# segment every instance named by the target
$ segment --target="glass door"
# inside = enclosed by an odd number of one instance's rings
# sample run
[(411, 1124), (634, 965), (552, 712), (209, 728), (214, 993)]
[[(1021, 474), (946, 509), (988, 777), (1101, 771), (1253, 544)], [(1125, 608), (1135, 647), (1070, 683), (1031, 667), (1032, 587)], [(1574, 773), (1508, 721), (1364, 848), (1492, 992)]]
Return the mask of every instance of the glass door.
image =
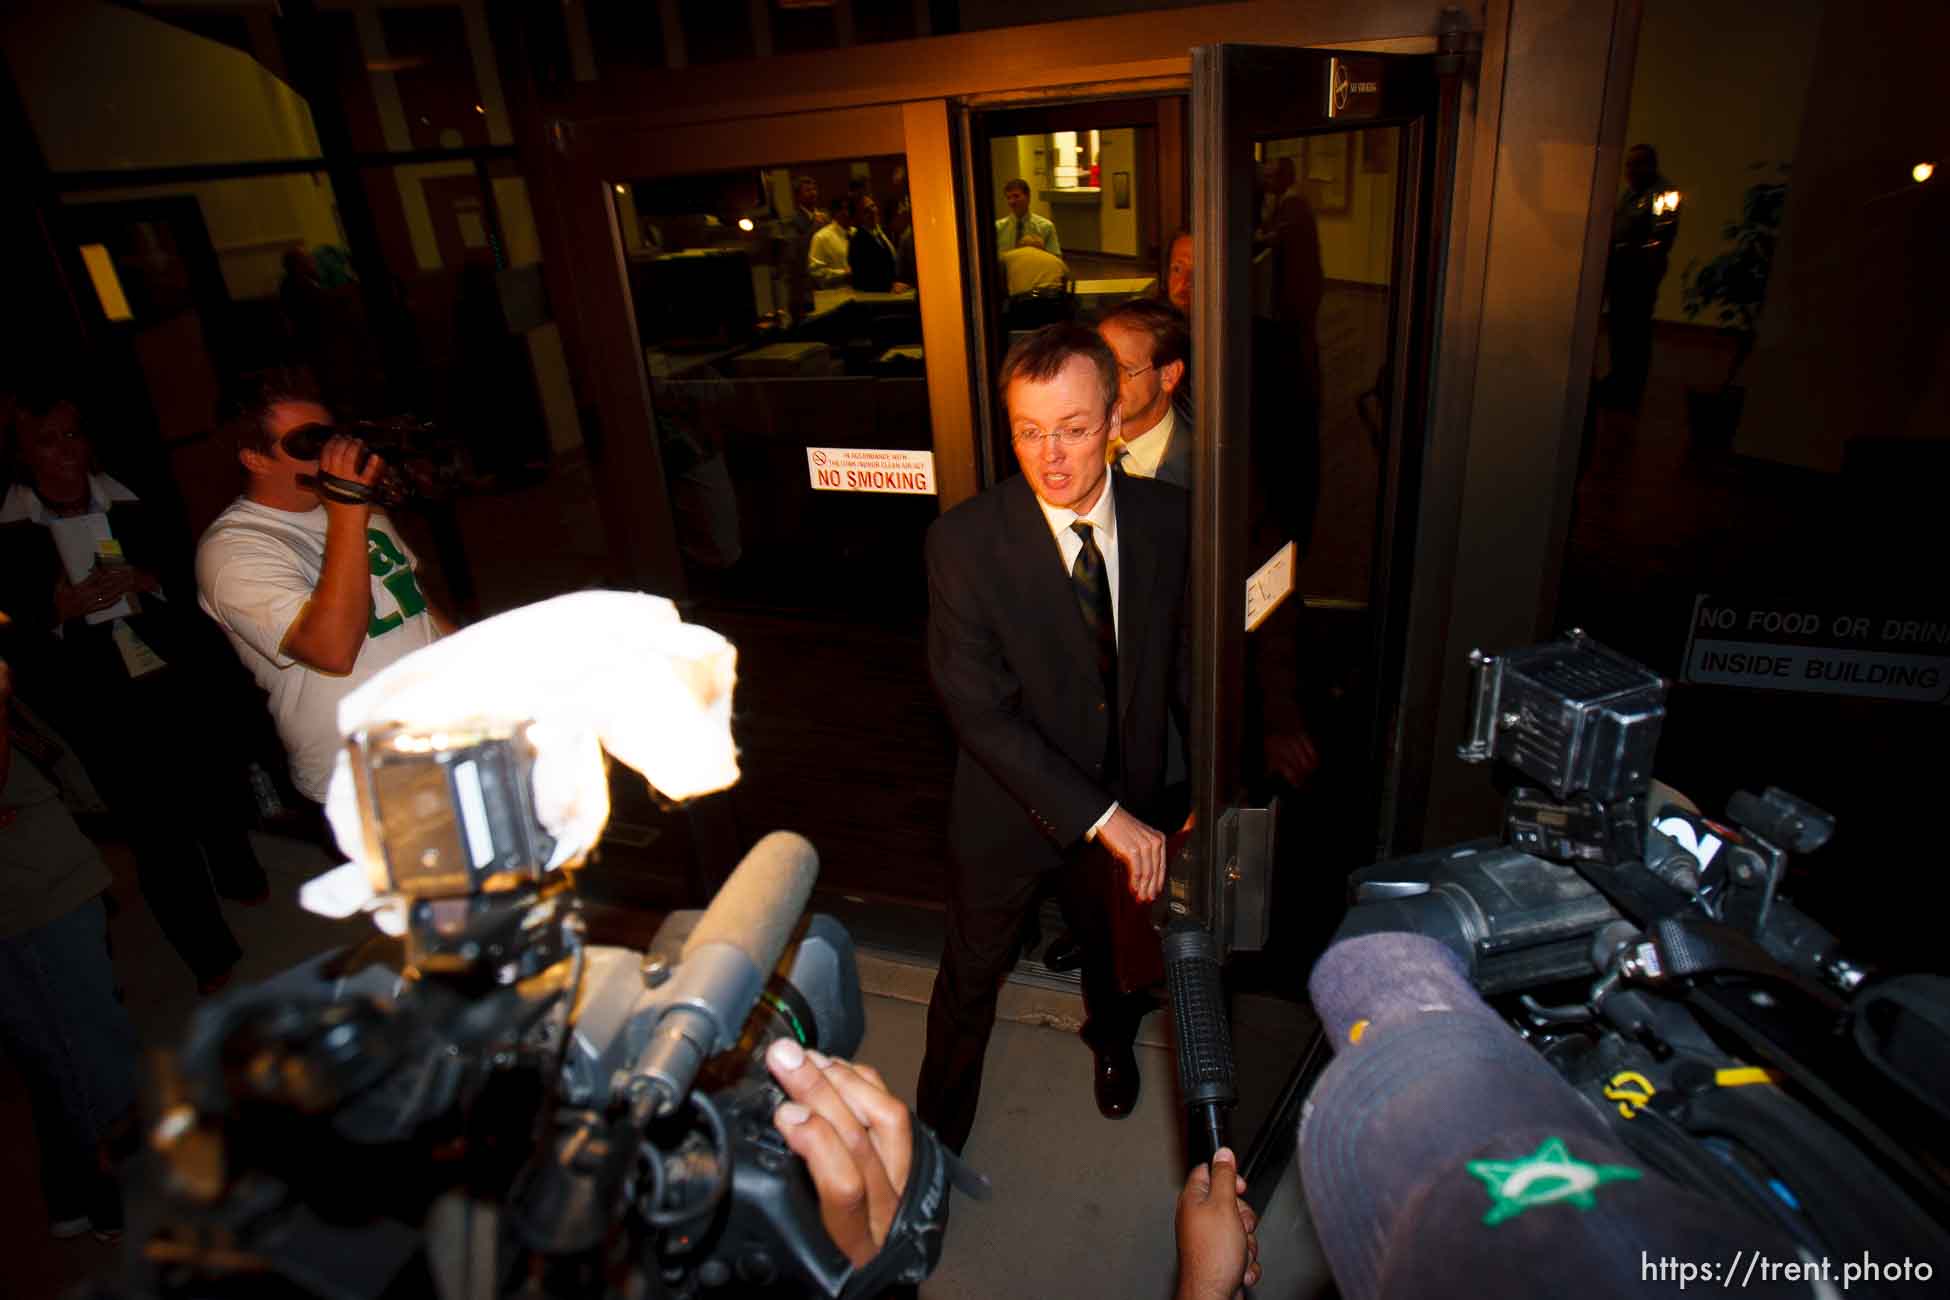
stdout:
[(1219, 44), (1194, 51), (1192, 301), (1196, 414), (1194, 771), (1197, 828), (1191, 852), (1174, 868), (1170, 909), (1211, 931), (1226, 965), (1239, 1096), (1231, 1131), (1253, 1154), (1291, 1144), (1292, 1117), (1278, 1114), (1312, 1032), (1304, 980), (1342, 913), (1345, 874), (1373, 859), (1383, 841), (1391, 708), (1399, 673), (1403, 568), (1415, 519), (1426, 367), (1442, 97), (1433, 59)]
[(1107, 99), (1067, 99), (971, 112), (968, 120), (969, 292), (981, 338), (972, 360), (978, 367), (985, 484), (1016, 472), (993, 378), (1010, 345), (1039, 327), (1060, 321), (1092, 322), (1127, 299), (1164, 297), (1164, 268), (1173, 237), (1185, 224), (1187, 158), (1185, 148), (1186, 94), (1129, 94)]
[[(857, 935), (922, 959), (937, 953), (954, 744), (929, 685), (923, 644), (928, 597), (922, 540), (940, 508), (921, 298), (943, 292), (916, 246), (916, 216), (904, 152), (760, 156), (750, 166), (614, 174), (605, 184), (619, 241), (635, 340), (641, 351), (673, 527), (688, 594), (687, 618), (724, 633), (739, 649), (739, 678), (733, 714), (743, 776), (716, 800), (738, 851), (778, 826), (807, 835), (821, 855), (820, 906), (845, 916)], [(634, 817), (652, 825), (658, 810), (645, 806)]]

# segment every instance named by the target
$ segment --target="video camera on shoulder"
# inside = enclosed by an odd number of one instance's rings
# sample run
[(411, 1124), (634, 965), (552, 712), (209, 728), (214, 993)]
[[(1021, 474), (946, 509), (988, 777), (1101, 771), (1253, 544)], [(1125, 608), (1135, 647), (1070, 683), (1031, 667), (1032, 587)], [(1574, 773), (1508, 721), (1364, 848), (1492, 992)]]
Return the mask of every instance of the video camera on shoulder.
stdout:
[(1652, 777), (1668, 686), (1659, 675), (1574, 630), (1565, 639), (1493, 656), (1472, 652), (1473, 711), (1460, 758), (1496, 765), (1505, 797), (1503, 834), (1372, 865), (1350, 875), (1350, 909), (1336, 937), (1404, 930), (1436, 938), (1460, 958), (1478, 992), (1570, 1082), (1588, 1095), (1627, 1145), (1674, 1180), (1782, 1224), (1813, 1257), (1950, 1258), (1950, 980), (1935, 975), (1879, 973), (1849, 958), (1831, 934), (1783, 894), (1789, 855), (1817, 852), (1833, 835), (1834, 819), (1784, 790), (1735, 794), (1724, 818), (1709, 817)]
[[(918, 1121), (903, 1198), (877, 1257), (857, 1268), (825, 1233), (813, 1180), (771, 1123), (782, 1096), (763, 1060), (777, 1038), (844, 1057), (859, 1048), (866, 1021), (851, 937), (833, 917), (804, 914), (819, 864), (811, 843), (782, 830), (760, 840), (703, 909), (670, 913), (643, 950), (594, 942), (573, 882), (609, 814), (608, 758), (626, 762), (675, 799), (735, 781), (728, 727), (731, 647), (713, 632), (681, 623), (667, 603), (636, 593), (584, 591), (479, 623), (388, 668), (340, 706), (345, 745), (326, 809), (350, 862), (304, 886), (305, 907), (328, 916), (369, 915), (387, 936), (203, 1004), (162, 1079), (129, 1275), (142, 1297), (240, 1296), (645, 1297), (764, 1293), (851, 1299), (926, 1277), (939, 1257), (949, 1189), (984, 1190)], [(475, 716), (473, 674), (504, 684)], [(560, 648), (537, 665), (538, 636)]]
[(372, 485), (323, 472), (301, 476), (299, 481), (329, 499), (343, 503), (397, 506), (411, 500), (441, 500), (459, 490), (464, 478), (461, 449), (435, 424), (407, 414), (386, 419), (300, 425), (286, 433), (280, 443), (286, 454), (299, 461), (318, 461), (325, 444), (338, 435), (354, 439), (363, 446), (357, 465), (361, 473), (375, 454), (383, 460), (386, 467)]

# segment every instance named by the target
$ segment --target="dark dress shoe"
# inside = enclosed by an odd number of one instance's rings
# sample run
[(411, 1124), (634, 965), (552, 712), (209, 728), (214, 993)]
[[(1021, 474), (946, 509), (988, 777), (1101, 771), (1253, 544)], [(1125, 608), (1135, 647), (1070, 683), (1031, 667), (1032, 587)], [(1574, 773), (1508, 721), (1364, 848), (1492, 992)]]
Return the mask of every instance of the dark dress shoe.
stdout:
[(1093, 1080), (1096, 1103), (1101, 1114), (1108, 1119), (1120, 1119), (1132, 1113), (1139, 1091), (1139, 1075), (1132, 1046), (1128, 1044), (1107, 1048), (1093, 1048), (1094, 1058)]
[(1080, 946), (1070, 934), (1066, 932), (1054, 938), (1042, 955), (1042, 963), (1048, 970), (1060, 973), (1078, 969), (1081, 965), (1082, 953)]

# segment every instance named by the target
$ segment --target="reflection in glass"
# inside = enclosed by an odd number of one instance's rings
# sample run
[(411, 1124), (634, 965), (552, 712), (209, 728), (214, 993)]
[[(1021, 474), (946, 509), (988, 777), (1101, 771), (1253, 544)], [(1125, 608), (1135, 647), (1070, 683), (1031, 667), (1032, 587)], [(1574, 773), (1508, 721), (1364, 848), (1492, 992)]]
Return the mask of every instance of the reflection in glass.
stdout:
[(1010, 338), (1053, 321), (1098, 313), (1129, 298), (1155, 293), (1159, 249), (1156, 128), (1136, 126), (994, 137), (990, 142), (990, 167), (1000, 294)]
[(951, 747), (926, 677), (924, 533), (939, 511), (932, 485), (932, 427), (925, 370), (905, 158), (888, 156), (614, 182), (610, 192), (626, 247), (629, 286), (651, 391), (658, 447), (693, 608), (687, 616), (725, 633), (740, 649), (741, 782), (726, 798), (750, 826), (791, 825), (821, 848), (822, 884), (855, 895), (939, 904)]
[(632, 293), (682, 549), (694, 583), (721, 599), (794, 609), (917, 608), (925, 593), (919, 567), (920, 532), (935, 512), (931, 495), (839, 500), (810, 486), (806, 456), (817, 447), (927, 452), (932, 448), (904, 159), (892, 156), (847, 162), (775, 167), (618, 184), (614, 200), (626, 240)]
[(1246, 772), (1255, 804), (1280, 799), (1281, 873), (1275, 926), (1298, 951), (1310, 951), (1337, 915), (1339, 882), (1347, 870), (1372, 857), (1374, 658), (1370, 599), (1388, 445), (1391, 293), (1399, 168), (1398, 128), (1265, 140), (1257, 146), (1251, 263), (1253, 367), (1247, 573), (1255, 571), (1291, 542), (1296, 553), (1294, 593), (1248, 637)]
[(32, 6), (9, 32), (9, 64), (46, 162), (53, 171), (142, 168), (316, 157), (320, 147), (307, 103), (269, 68), (282, 65), (268, 23), (260, 30), (266, 46), (247, 50), (153, 18), (133, 6), (78, 0), (74, 3)]

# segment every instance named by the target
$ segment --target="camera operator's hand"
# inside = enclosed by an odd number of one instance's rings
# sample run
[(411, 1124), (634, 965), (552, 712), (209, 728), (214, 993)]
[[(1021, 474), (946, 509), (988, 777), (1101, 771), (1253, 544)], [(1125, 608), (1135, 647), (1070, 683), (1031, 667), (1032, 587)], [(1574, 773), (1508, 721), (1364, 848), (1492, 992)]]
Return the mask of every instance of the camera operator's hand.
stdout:
[(1232, 1150), (1223, 1148), (1215, 1154), (1210, 1165), (1201, 1164), (1190, 1172), (1177, 1203), (1176, 1232), (1179, 1254), (1179, 1281), (1175, 1300), (1231, 1300), (1260, 1279), (1255, 1214), (1243, 1198), (1247, 1183), (1237, 1173)]
[[(382, 458), (368, 450), (363, 442), (351, 436), (340, 434), (329, 439), (321, 450), (319, 461), (320, 472), (369, 487), (379, 479), (386, 467)], [(337, 501), (329, 496), (321, 496), (329, 517), (338, 512), (355, 512), (362, 525), (371, 508), (369, 502), (349, 503)]]
[(1155, 898), (1162, 888), (1166, 869), (1166, 836), (1129, 813), (1120, 806), (1097, 832), (1097, 840), (1128, 870), (1130, 891), (1139, 902), (1147, 902)]
[[(372, 607), (369, 573), (367, 529), (372, 507), (366, 502), (343, 503), (320, 493), (326, 519), (326, 537), (323, 563), (311, 597), (288, 628), (281, 644), (282, 652), (321, 672), (342, 677), (352, 672), (366, 639)], [(370, 486), (386, 468), (380, 456), (370, 454), (359, 439), (340, 434), (329, 439), (320, 451), (319, 471)]]
[(791, 1100), (779, 1107), (773, 1122), (793, 1151), (805, 1161), (819, 1196), (822, 1223), (829, 1236), (858, 1269), (877, 1255), (898, 1210), (909, 1172), (913, 1140), (909, 1108), (890, 1093), (875, 1070), (806, 1051), (790, 1040), (779, 1040), (766, 1051), (769, 1070)]

